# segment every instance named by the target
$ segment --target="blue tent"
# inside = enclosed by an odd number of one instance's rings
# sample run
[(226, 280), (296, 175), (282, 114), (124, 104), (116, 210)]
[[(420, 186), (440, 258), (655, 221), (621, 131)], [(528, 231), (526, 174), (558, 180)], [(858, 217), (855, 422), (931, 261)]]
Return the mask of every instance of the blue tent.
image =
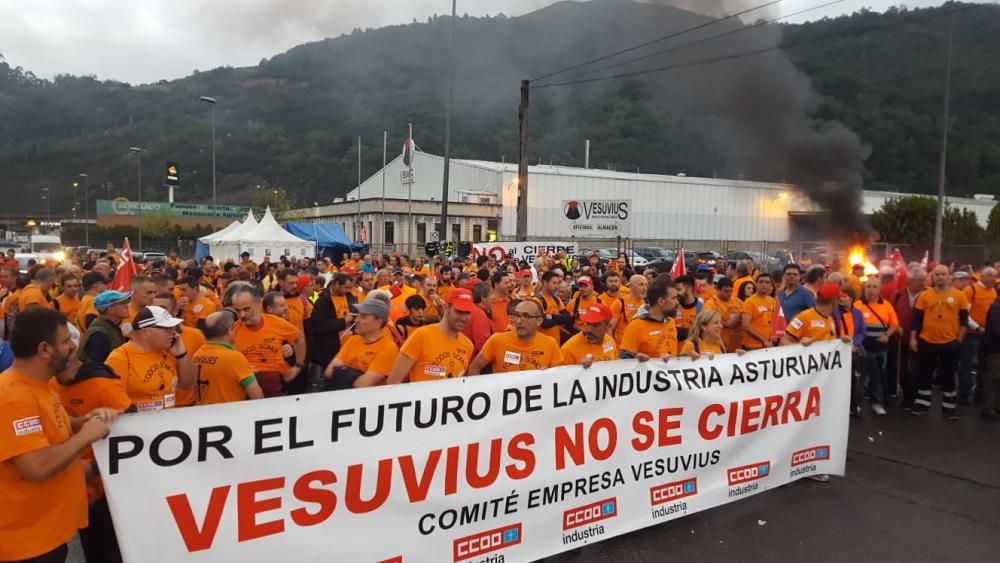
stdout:
[(337, 262), (341, 260), (343, 254), (352, 252), (367, 253), (368, 245), (354, 242), (350, 239), (339, 225), (334, 223), (291, 223), (286, 223), (286, 229), (295, 236), (307, 240), (316, 242), (318, 250), (321, 256), (330, 258)]

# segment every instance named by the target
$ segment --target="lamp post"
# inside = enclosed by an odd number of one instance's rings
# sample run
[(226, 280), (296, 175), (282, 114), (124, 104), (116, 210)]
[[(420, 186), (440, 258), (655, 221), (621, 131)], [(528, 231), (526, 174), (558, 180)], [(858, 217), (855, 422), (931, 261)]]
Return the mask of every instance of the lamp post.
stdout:
[(46, 207), (46, 220), (47, 228), (51, 230), (50, 204), (50, 188), (43, 188), (44, 195), (40, 197), (45, 201)]
[(216, 152), (215, 129), (215, 115), (216, 99), (212, 97), (202, 96), (198, 100), (211, 104), (211, 123), (212, 145), (211, 149), (212, 153), (212, 189), (213, 199), (212, 197), (213, 210), (212, 215), (215, 216), (217, 212), (216, 207), (217, 203), (216, 198)]
[(84, 211), (85, 227), (85, 243), (88, 248), (90, 247), (89, 234), (89, 211), (88, 174), (84, 173), (77, 175), (83, 179), (83, 188), (85, 201), (84, 205), (85, 207)]
[(140, 147), (130, 147), (129, 151), (136, 154), (137, 158), (137, 175), (138, 197), (139, 208), (138, 211), (139, 218), (138, 241), (138, 248), (141, 253), (143, 248), (142, 241), (142, 231), (144, 224), (144, 218), (142, 210), (142, 198), (141, 175), (141, 153), (144, 149)]
[[(446, 241), (448, 217), (450, 162), (450, 143), (451, 123), (454, 88), (454, 32), (457, 9), (457, 0), (452, 0), (452, 15), (450, 23), (448, 71), (448, 87), (445, 117), (444, 161), (441, 211), (441, 224), (439, 234), (439, 239), (442, 244)], [(461, 241), (455, 241), (456, 244)]]

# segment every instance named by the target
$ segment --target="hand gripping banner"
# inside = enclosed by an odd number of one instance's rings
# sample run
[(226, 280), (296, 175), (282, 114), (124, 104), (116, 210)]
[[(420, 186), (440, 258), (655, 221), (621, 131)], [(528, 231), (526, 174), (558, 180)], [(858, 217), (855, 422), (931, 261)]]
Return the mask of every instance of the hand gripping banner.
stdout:
[(530, 561), (738, 500), (813, 474), (843, 474), (847, 441), (851, 355), (849, 346), (838, 341), (777, 348), (700, 360), (621, 361), (529, 372), (317, 394), (123, 416), (114, 424), (111, 436), (94, 446), (124, 556), (127, 562), (307, 561), (488, 562)]

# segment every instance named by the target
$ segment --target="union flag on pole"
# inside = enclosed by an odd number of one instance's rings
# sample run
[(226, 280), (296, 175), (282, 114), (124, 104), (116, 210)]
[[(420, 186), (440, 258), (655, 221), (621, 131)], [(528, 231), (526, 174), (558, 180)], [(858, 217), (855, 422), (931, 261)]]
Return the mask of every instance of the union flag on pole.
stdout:
[(684, 257), (684, 250), (682, 247), (676, 255), (675, 260), (670, 272), (671, 279), (676, 279), (682, 276), (686, 275), (686, 267)]
[(776, 310), (773, 315), (771, 337), (779, 342), (784, 337), (786, 328), (786, 320), (780, 303), (776, 303)]
[(131, 290), (132, 279), (138, 274), (138, 269), (136, 263), (134, 262), (128, 238), (125, 238), (122, 249), (121, 256), (121, 262), (118, 266), (117, 270), (109, 288), (116, 291), (127, 291)]

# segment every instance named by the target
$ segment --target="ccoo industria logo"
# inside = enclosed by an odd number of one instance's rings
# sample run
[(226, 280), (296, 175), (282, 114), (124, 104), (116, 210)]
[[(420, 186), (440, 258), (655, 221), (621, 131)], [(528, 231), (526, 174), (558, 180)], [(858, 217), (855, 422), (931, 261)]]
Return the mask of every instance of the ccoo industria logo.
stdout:
[(621, 200), (572, 200), (564, 202), (563, 210), (565, 217), (571, 221), (579, 220), (610, 219), (624, 221), (629, 218), (629, 201)]

